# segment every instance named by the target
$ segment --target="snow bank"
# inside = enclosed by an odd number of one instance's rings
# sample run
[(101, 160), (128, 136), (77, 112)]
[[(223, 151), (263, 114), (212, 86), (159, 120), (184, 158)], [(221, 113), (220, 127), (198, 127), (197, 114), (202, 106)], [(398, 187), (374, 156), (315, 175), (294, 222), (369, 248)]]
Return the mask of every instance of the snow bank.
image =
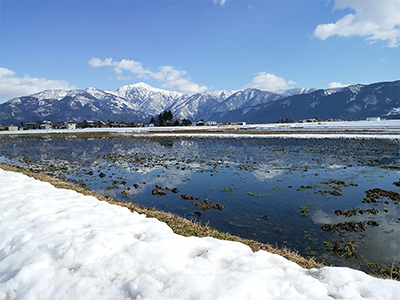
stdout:
[(307, 270), (279, 256), (263, 251), (254, 254), (246, 245), (234, 242), (222, 241), (211, 238), (184, 237), (176, 235), (166, 224), (129, 211), (128, 209), (102, 202), (93, 197), (85, 196), (70, 190), (57, 189), (48, 183), (40, 182), (19, 173), (7, 172), (0, 169), (0, 299), (230, 299), (400, 299), (400, 283), (392, 280), (376, 279), (353, 269), (328, 267), (318, 270)]

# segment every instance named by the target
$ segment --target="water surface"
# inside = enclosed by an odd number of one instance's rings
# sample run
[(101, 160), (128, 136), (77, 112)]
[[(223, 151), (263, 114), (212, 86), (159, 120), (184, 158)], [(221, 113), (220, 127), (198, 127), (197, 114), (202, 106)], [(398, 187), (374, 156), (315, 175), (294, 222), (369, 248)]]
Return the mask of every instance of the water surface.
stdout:
[[(0, 138), (0, 149), (1, 161), (45, 172), (124, 201), (131, 201), (146, 206), (172, 212), (184, 217), (209, 224), (218, 230), (276, 245), (298, 250), (303, 256), (313, 256), (328, 263), (363, 268), (364, 262), (381, 262), (389, 265), (400, 260), (400, 202), (386, 197), (379, 198), (375, 203), (365, 203), (366, 191), (374, 188), (399, 193), (400, 168), (399, 145), (398, 140), (354, 139), (241, 138), (203, 137), (142, 137), (122, 136), (86, 138), (72, 135), (65, 136), (45, 135), (41, 136), (5, 136)], [(322, 230), (324, 224), (359, 223), (365, 224), (363, 231), (353, 232), (345, 229), (334, 232)], [(351, 243), (357, 251), (351, 255), (331, 249), (334, 244), (343, 246)], [(157, 186), (167, 194), (161, 195), (151, 193)], [(208, 210), (204, 203), (214, 205)]]

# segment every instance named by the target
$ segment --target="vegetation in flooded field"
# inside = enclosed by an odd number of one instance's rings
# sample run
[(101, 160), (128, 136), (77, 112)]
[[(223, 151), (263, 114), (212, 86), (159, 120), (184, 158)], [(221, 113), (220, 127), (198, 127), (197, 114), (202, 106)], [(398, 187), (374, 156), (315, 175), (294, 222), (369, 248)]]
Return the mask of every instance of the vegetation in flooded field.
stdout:
[(139, 213), (144, 214), (148, 217), (156, 218), (170, 226), (175, 233), (185, 236), (212, 237), (224, 240), (234, 241), (243, 243), (249, 246), (254, 251), (265, 250), (272, 253), (278, 254), (296, 263), (305, 268), (320, 268), (324, 266), (322, 263), (318, 263), (312, 258), (307, 259), (301, 256), (297, 253), (285, 247), (280, 248), (248, 239), (244, 239), (225, 232), (221, 232), (214, 229), (207, 225), (204, 225), (200, 222), (194, 222), (170, 213), (154, 209), (155, 208), (148, 208), (135, 203), (127, 202), (122, 201), (98, 194), (92, 190), (83, 189), (70, 183), (66, 183), (50, 176), (18, 167), (13, 167), (0, 163), (0, 168), (10, 171), (20, 172), (39, 180), (48, 182), (58, 188), (71, 189), (83, 194), (93, 196), (97, 198), (101, 201), (105, 201), (111, 204), (122, 206)]
[(301, 214), (304, 218), (305, 217), (308, 215), (308, 211), (307, 206), (300, 206)]
[(189, 137), (135, 137), (127, 135), (104, 135), (82, 136), (62, 135), (0, 137), (0, 158), (6, 164), (25, 167), (34, 173), (47, 174), (110, 198), (167, 211), (196, 222), (204, 222), (217, 229), (240, 237), (297, 249), (300, 254), (333, 264), (366, 269), (365, 260), (377, 263), (388, 264), (398, 257), (398, 249), (384, 245), (399, 243), (400, 232), (398, 225), (400, 221), (399, 181), (398, 171), (400, 167), (399, 148), (397, 141), (383, 140), (331, 139), (230, 138), (212, 137), (203, 138)]

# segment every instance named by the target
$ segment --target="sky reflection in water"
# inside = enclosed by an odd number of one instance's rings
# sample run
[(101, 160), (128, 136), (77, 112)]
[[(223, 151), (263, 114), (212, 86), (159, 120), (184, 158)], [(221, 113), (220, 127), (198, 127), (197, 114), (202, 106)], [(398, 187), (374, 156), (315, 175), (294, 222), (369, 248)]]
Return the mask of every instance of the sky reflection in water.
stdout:
[[(397, 141), (344, 139), (215, 138), (139, 138), (135, 137), (81, 138), (71, 136), (67, 138), (49, 136), (45, 137), (4, 137), (0, 139), (2, 160), (15, 164), (51, 173), (113, 197), (172, 212), (190, 219), (207, 223), (222, 231), (298, 250), (303, 255), (313, 255), (333, 264), (357, 267), (366, 260), (379, 261), (389, 264), (394, 260), (400, 261), (400, 205), (390, 200), (385, 203), (362, 203), (366, 191), (375, 187), (399, 192), (400, 188), (392, 184), (400, 177), (397, 167), (400, 167), (399, 146)], [(345, 242), (353, 240), (357, 248), (358, 259), (346, 259), (328, 251), (324, 243), (341, 239)], [(380, 226), (368, 226), (363, 232), (326, 232), (321, 229), (321, 225), (365, 221), (376, 220)], [(348, 217), (334, 214), (336, 210), (350, 210), (354, 208), (365, 210), (375, 208), (379, 211), (375, 214), (365, 213)], [(206, 199), (227, 206), (222, 210), (215, 209), (203, 210), (194, 204)], [(168, 192), (165, 196), (151, 195), (156, 184)], [(200, 200), (183, 200), (181, 194), (190, 195)], [(172, 193), (172, 188), (177, 188), (179, 193)]]

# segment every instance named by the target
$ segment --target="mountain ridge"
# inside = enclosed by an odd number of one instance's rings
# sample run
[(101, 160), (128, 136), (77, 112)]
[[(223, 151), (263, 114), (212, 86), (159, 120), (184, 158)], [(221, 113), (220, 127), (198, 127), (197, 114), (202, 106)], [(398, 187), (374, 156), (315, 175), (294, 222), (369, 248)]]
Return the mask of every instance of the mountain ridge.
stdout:
[(334, 118), (349, 119), (359, 119), (369, 115), (396, 118), (400, 116), (399, 92), (400, 88), (400, 80), (390, 82), (383, 82), (366, 85), (358, 84), (340, 88), (322, 89), (293, 88), (285, 91), (277, 92), (271, 92), (248, 88), (243, 90), (235, 91), (228, 91), (224, 90), (192, 94), (186, 94), (152, 87), (144, 82), (122, 86), (115, 91), (101, 90), (94, 87), (89, 87), (84, 90), (47, 90), (27, 96), (18, 97), (0, 104), (0, 123), (16, 124), (24, 121), (49, 119), (55, 122), (62, 121), (104, 120), (115, 119), (148, 122), (150, 118), (156, 116), (166, 110), (171, 110), (175, 119), (206, 120), (225, 122), (244, 121), (250, 123), (276, 122), (279, 118), (291, 118), (295, 120), (318, 117), (322, 119)]
[(397, 81), (376, 83), (364, 85), (359, 84), (335, 89), (318, 90), (307, 94), (300, 94), (278, 99), (272, 102), (257, 105), (243, 109), (232, 110), (223, 114), (217, 114), (211, 115), (211, 118), (217, 118), (223, 122), (231, 122), (238, 119), (242, 121), (253, 123), (268, 123), (275, 122), (280, 119), (287, 118), (297, 120), (318, 118), (323, 120), (330, 119), (357, 120), (364, 119), (368, 117), (395, 118), (400, 118), (400, 80)]

